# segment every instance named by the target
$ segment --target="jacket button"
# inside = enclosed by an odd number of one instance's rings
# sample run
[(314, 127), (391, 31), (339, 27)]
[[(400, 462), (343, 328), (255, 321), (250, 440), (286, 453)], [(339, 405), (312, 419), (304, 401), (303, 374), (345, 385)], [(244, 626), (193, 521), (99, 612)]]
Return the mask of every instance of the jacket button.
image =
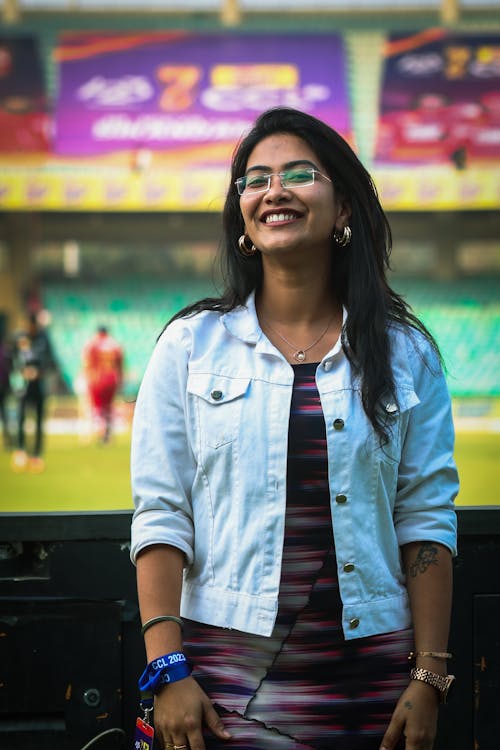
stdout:
[(352, 563), (345, 563), (343, 567), (344, 572), (350, 572), (354, 571), (355, 567), (356, 566)]
[(211, 393), (211, 398), (216, 401), (218, 401), (222, 399), (223, 395), (222, 391), (218, 390), (213, 390)]
[(353, 618), (349, 620), (349, 627), (352, 629), (354, 629), (358, 627), (360, 622), (359, 618)]
[(333, 423), (333, 426), (335, 430), (342, 430), (344, 426), (344, 420), (337, 418), (339, 419), (335, 419)]
[(347, 497), (343, 494), (339, 494), (337, 495), (336, 495), (335, 499), (338, 504), (341, 504), (346, 503), (347, 499)]
[(332, 367), (332, 362), (329, 360), (324, 363), (323, 367), (325, 371), (329, 371)]

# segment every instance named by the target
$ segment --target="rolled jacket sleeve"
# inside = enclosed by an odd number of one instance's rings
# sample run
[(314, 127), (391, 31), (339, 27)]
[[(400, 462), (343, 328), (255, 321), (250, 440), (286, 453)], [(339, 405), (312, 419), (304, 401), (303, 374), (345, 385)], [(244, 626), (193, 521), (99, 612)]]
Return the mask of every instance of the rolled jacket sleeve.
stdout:
[(414, 388), (420, 402), (410, 410), (403, 440), (395, 506), (394, 519), (397, 536), (400, 546), (415, 541), (432, 541), (440, 543), (449, 548), (454, 556), (457, 552), (457, 523), (454, 501), (459, 487), (458, 476), (453, 456), (454, 446), (454, 432), (449, 391), (438, 357), (430, 345), (420, 334), (415, 333), (406, 337), (408, 354), (414, 378)]
[(196, 466), (187, 435), (186, 389), (189, 349), (189, 334), (181, 321), (175, 321), (160, 337), (146, 370), (139, 392), (135, 408), (132, 433), (131, 466), (131, 480), (135, 510), (132, 521), (131, 558), (134, 563), (140, 550), (153, 544), (170, 544), (185, 552), (187, 565), (192, 563), (194, 534), (191, 501), (191, 489)]

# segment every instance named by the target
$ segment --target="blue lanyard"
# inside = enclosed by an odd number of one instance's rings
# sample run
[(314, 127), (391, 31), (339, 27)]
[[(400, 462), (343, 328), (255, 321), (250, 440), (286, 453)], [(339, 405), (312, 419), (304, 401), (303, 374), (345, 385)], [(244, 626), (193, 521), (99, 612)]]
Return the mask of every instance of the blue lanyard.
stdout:
[(155, 694), (165, 685), (176, 682), (189, 676), (192, 671), (192, 667), (182, 652), (174, 652), (158, 658), (150, 662), (140, 677), (138, 683), (140, 693), (150, 693)]

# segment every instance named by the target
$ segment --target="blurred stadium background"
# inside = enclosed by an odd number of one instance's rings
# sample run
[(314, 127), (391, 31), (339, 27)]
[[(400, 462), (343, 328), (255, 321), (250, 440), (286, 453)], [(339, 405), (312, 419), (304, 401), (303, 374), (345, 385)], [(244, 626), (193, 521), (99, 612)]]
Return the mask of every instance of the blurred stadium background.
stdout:
[[(216, 156), (192, 149), (187, 155), (176, 143), (170, 151), (160, 144), (145, 144), (136, 138), (106, 150), (68, 146), (79, 119), (77, 108), (67, 116), (64, 92), (74, 51), (92, 48), (97, 72), (114, 80), (113, 53), (120, 38), (134, 51), (134, 34), (147, 42), (148, 34), (173, 34), (175, 39), (218, 39), (219, 49), (236, 39), (248, 58), (248, 43), (259, 53), (258, 41), (273, 33), (271, 45), (301, 34), (312, 40), (329, 34), (342, 44), (342, 67), (327, 74), (347, 98), (344, 130), (375, 179), (394, 231), (392, 282), (431, 329), (442, 348), (454, 402), (463, 482), (460, 504), (497, 504), (500, 409), (500, 214), (500, 114), (500, 4), (496, 2), (431, 2), (419, 3), (339, 2), (300, 3), (234, 1), (185, 3), (150, 2), (142, 14), (133, 2), (67, 3), (62, 0), (14, 0), (4, 2), (0, 49), (14, 59), (0, 80), (1, 116), (5, 126), (0, 148), (0, 317), (9, 335), (15, 331), (27, 309), (43, 311), (61, 370), (50, 401), (48, 468), (35, 487), (50, 486), (57, 463), (51, 459), (53, 432), (78, 430), (75, 384), (80, 369), (82, 346), (99, 324), (106, 324), (125, 349), (126, 374), (119, 412), (124, 423), (157, 334), (172, 314), (188, 302), (215, 289), (218, 281), (212, 265), (219, 236), (219, 212), (227, 178), (225, 167), (234, 140), (227, 139)], [(392, 80), (386, 78), (391, 54), (386, 51), (402, 37), (408, 52), (420, 52), (427, 63), (452, 45), (459, 70), (448, 77), (450, 109), (423, 125), (442, 125), (440, 133), (424, 143), (381, 153), (385, 96)], [(450, 107), (463, 97), (470, 111), (479, 99), (478, 78), (457, 94), (455, 77), (466, 79), (473, 63), (485, 62), (493, 120), (488, 125), (489, 150), (476, 153), (465, 135), (460, 143), (449, 121), (462, 116)], [(22, 477), (9, 476), (0, 501), (4, 509), (18, 508), (22, 498), (35, 505), (39, 499)], [(106, 502), (128, 508), (130, 501), (125, 486), (111, 483)], [(472, 461), (469, 443), (474, 432), (489, 449), (478, 464)], [(296, 66), (322, 67), (298, 42)], [(168, 62), (175, 62), (175, 48), (168, 48)], [(68, 503), (69, 486), (64, 496), (52, 502)]]
[[(0, 611), (13, 617), (9, 637), (18, 637), (16, 653), (27, 654), (24, 669), (13, 669), (7, 698), (2, 690), (9, 681), (0, 675), (0, 746), (41, 750), (56, 745), (78, 750), (100, 729), (123, 725), (128, 733), (137, 698), (126, 678), (143, 664), (133, 586), (125, 557), (131, 501), (128, 472), (130, 424), (137, 387), (156, 339), (166, 321), (186, 303), (217, 290), (218, 276), (213, 262), (220, 236), (220, 214), (236, 127), (252, 120), (268, 97), (321, 96), (331, 86), (332, 124), (345, 132), (375, 180), (393, 229), (392, 282), (436, 336), (445, 360), (457, 428), (457, 459), (463, 484), (458, 502), (463, 533), (486, 535), (464, 539), (457, 569), (460, 611), (456, 615), (457, 673), (461, 673), (458, 707), (443, 717), (451, 743), (438, 744), (438, 750), (498, 748), (498, 670), (487, 671), (485, 653), (496, 642), (489, 663), (498, 665), (498, 515), (483, 515), (500, 506), (500, 0), (348, 0), (148, 0), (3, 0), (0, 33), (0, 327), (10, 338), (28, 311), (40, 312), (55, 349), (59, 370), (50, 383), (45, 472), (13, 474), (8, 451), (0, 451)], [(141, 97), (143, 54), (165, 43), (167, 65), (205, 77), (213, 64), (212, 105), (232, 103), (230, 135), (207, 146), (202, 134), (186, 148), (181, 125), (170, 144), (130, 135), (128, 141), (98, 143), (90, 123), (97, 110), (71, 91), (72, 65), (85, 58), (92, 69), (90, 97), (102, 97), (108, 83), (116, 99), (112, 110), (130, 122), (142, 112), (123, 103), (120, 82), (134, 80)], [(52, 665), (63, 635), (59, 623), (79, 620), (80, 609), (60, 621), (47, 604), (48, 631), (27, 600), (100, 599), (96, 630), (87, 630), (85, 669), (92, 666), (96, 644), (103, 642), (102, 660), (113, 654), (116, 685), (103, 687), (100, 675), (75, 680), (74, 697), (47, 685), (45, 704), (39, 690), (34, 704), (20, 675), (29, 674), (36, 643)], [(104, 323), (125, 351), (125, 383), (116, 405), (116, 434), (106, 448), (87, 441), (76, 389), (84, 342)], [(174, 98), (144, 116), (174, 118), (188, 104), (185, 80)], [(419, 74), (402, 86), (393, 61), (407, 64)], [(94, 705), (85, 691), (94, 679), (104, 697)], [(336, 51), (331, 59), (314, 51), (329, 38)], [(0, 665), (9, 653), (9, 638), (1, 638)], [(12, 430), (15, 420), (15, 401), (8, 402)], [(471, 605), (476, 592), (494, 596)], [(121, 638), (124, 664), (114, 653)], [(111, 736), (98, 747), (118, 747)], [(102, 641), (105, 619), (111, 635)], [(411, 93), (416, 77), (424, 82)], [(476, 640), (481, 625), (485, 641)]]

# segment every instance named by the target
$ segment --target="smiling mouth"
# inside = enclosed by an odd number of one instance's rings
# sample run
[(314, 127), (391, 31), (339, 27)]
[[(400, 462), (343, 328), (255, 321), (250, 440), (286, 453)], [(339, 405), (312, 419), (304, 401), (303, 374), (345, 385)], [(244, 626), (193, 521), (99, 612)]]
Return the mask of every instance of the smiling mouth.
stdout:
[(291, 221), (300, 218), (294, 213), (272, 213), (274, 214), (269, 214), (265, 216), (263, 220), (265, 224), (269, 224), (278, 223), (286, 221)]

